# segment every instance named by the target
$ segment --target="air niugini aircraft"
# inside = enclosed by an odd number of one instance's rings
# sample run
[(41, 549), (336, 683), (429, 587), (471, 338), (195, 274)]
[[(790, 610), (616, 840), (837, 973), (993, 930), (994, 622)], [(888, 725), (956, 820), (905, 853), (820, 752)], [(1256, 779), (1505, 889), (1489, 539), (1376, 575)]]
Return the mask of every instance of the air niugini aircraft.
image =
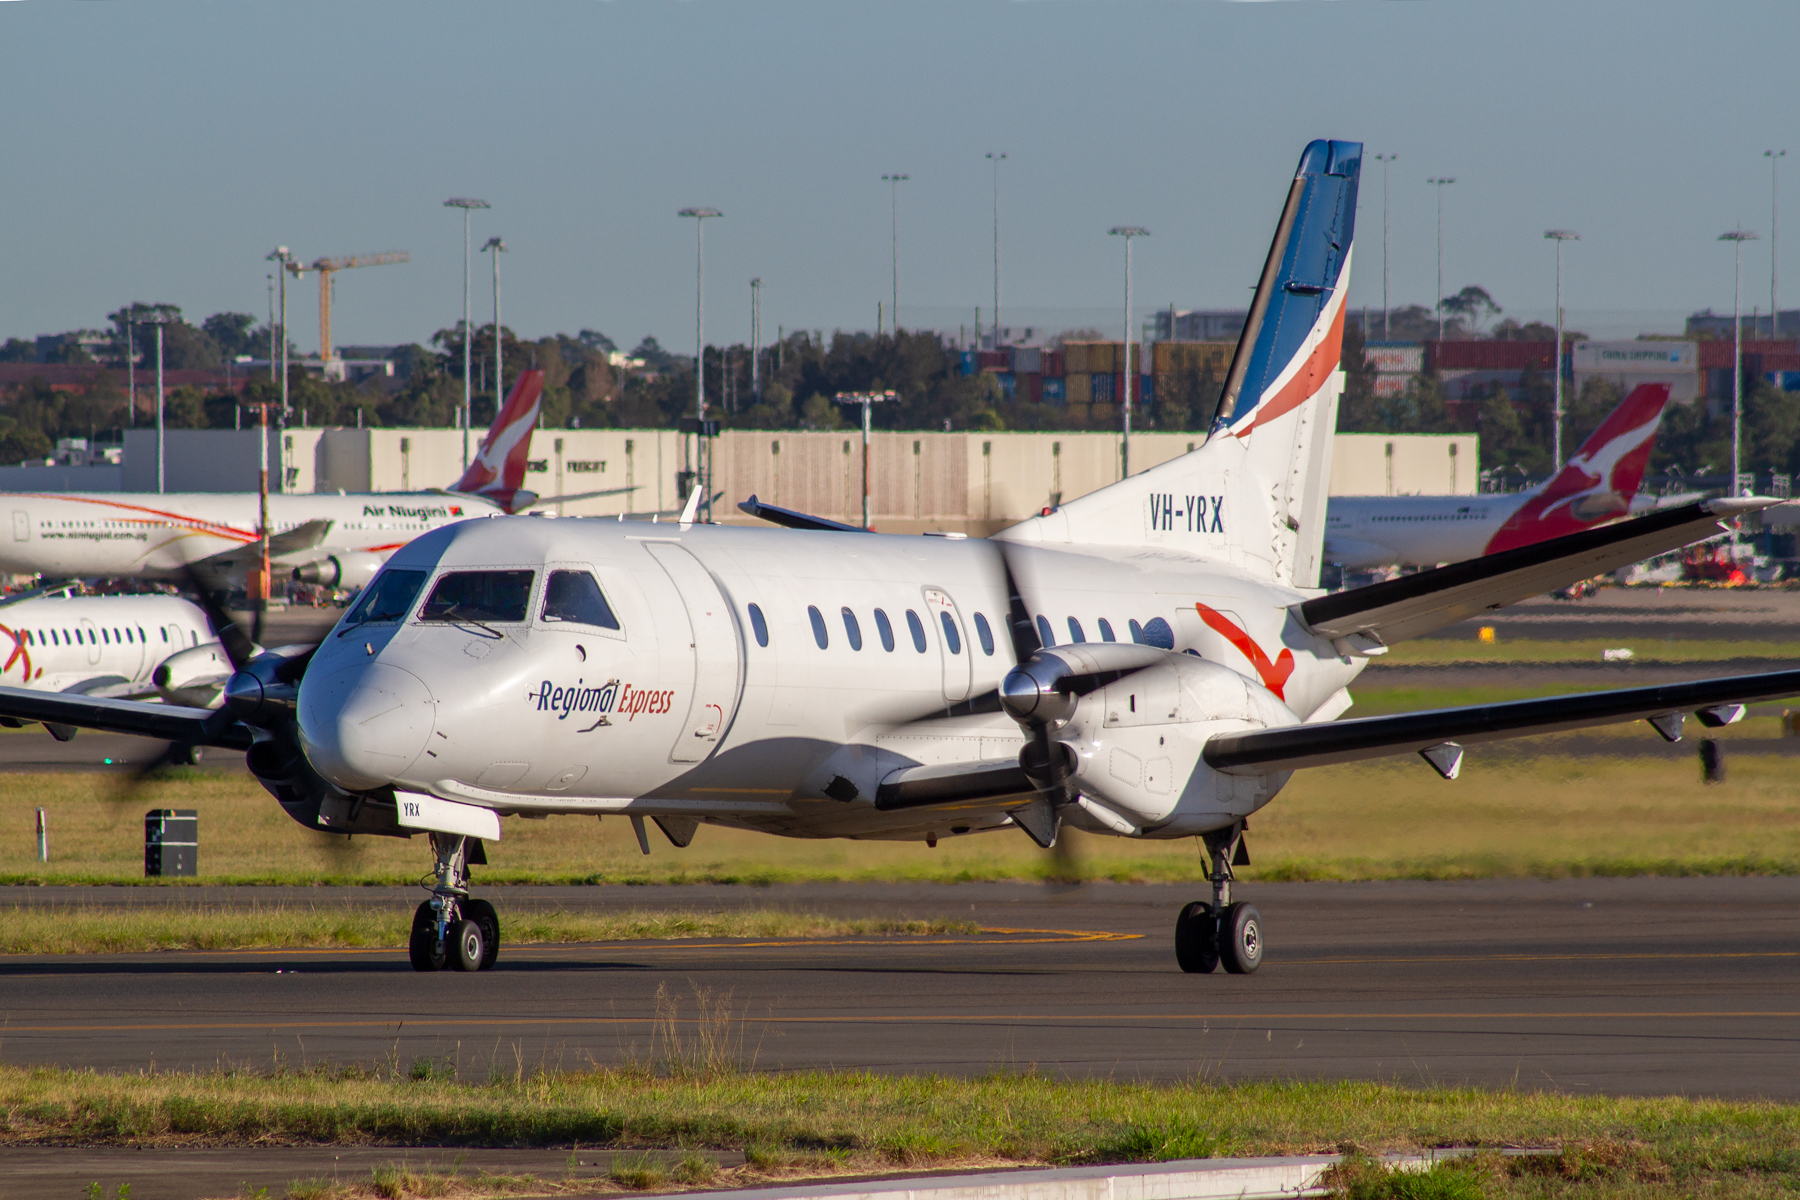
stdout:
[[(49, 577), (139, 577), (206, 582), (210, 587), (239, 582), (259, 563), (259, 496), (255, 493), (0, 493), (0, 510), (11, 511), (10, 537), (0, 532), (0, 571)], [(523, 371), (461, 479), (448, 489), (403, 493), (351, 494), (270, 494), (271, 562), (301, 581), (352, 588), (365, 584), (394, 550), (421, 533), (470, 517), (529, 508), (539, 498), (523, 488), (532, 430), (538, 415), (543, 372)]]
[(1048, 848), (1064, 826), (1129, 838), (1201, 838), (1209, 855), (1211, 896), (1183, 907), (1175, 922), (1176, 961), (1187, 972), (1254, 971), (1265, 948), (1256, 907), (1232, 897), (1232, 866), (1246, 861), (1245, 826), (1300, 768), (1415, 752), (1445, 778), (1456, 777), (1465, 743), (1642, 718), (1673, 739), (1690, 711), (1709, 725), (1735, 720), (1747, 702), (1800, 693), (1800, 671), (1340, 721), (1363, 665), (1398, 641), (1717, 532), (1720, 520), (1770, 500), (1700, 502), (1334, 595), (1317, 588), (1361, 145), (1315, 140), (1299, 160), (1207, 440), (1194, 451), (987, 538), (877, 535), (763, 507), (796, 529), (493, 516), (434, 529), (401, 548), (321, 644), (261, 653), (231, 677), (220, 712), (0, 690), (0, 715), (247, 749), (250, 770), (293, 818), (311, 830), (410, 837), (427, 833), (435, 867), (432, 895), (415, 912), (410, 957), (417, 970), (491, 967), (501, 934), (494, 906), (469, 895), (467, 863), (484, 861), (507, 816), (628, 816), (647, 852), (646, 817), (679, 848), (706, 822), (788, 836), (936, 841), (1016, 830)]

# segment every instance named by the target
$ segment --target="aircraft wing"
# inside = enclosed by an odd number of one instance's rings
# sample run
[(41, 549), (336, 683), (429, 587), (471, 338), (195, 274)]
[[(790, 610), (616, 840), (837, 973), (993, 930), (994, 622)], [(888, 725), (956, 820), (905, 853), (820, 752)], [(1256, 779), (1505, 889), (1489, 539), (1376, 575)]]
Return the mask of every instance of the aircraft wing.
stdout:
[(1767, 498), (1714, 499), (1677, 507), (1348, 591), (1314, 598), (1293, 607), (1301, 622), (1316, 633), (1338, 639), (1349, 639), (1353, 651), (1380, 653), (1380, 647), (1423, 635), (1489, 610), (1634, 563), (1726, 531), (1722, 521), (1757, 511), (1777, 502)]
[(240, 750), (248, 750), (253, 740), (249, 728), (220, 712), (155, 703), (147, 703), (67, 693), (50, 693), (0, 686), (0, 717), (22, 722), (38, 722)]
[(1479, 743), (1641, 719), (1650, 720), (1668, 741), (1679, 738), (1682, 716), (1694, 711), (1705, 726), (1717, 727), (1737, 720), (1745, 704), (1800, 695), (1800, 669), (1767, 673), (1321, 723), (1214, 736), (1205, 745), (1201, 758), (1216, 770), (1233, 774), (1254, 774), (1350, 762), (1445, 747), (1454, 751), (1465, 743)]

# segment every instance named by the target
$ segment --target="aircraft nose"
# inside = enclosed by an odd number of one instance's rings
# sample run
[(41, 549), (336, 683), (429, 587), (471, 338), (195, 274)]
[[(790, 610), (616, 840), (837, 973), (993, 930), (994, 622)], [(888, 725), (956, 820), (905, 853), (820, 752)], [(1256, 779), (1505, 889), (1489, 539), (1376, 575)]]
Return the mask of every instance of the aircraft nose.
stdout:
[(435, 701), (427, 685), (413, 673), (389, 664), (372, 663), (339, 670), (315, 679), (309, 674), (303, 681), (299, 703), (299, 726), (304, 750), (315, 769), (333, 783), (350, 791), (364, 790), (391, 783), (406, 771), (424, 750), (435, 723)]

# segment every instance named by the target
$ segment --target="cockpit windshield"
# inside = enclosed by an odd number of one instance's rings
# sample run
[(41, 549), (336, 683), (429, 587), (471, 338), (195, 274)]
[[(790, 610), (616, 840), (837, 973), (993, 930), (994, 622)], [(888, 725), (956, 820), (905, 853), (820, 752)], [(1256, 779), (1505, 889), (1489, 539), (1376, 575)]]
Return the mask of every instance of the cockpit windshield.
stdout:
[(527, 604), (535, 573), (529, 570), (451, 572), (440, 577), (420, 613), (420, 619), (425, 621), (522, 622), (526, 620)]
[(428, 575), (424, 570), (390, 569), (382, 570), (378, 576), (363, 592), (345, 619), (346, 628), (372, 622), (397, 622), (403, 620), (417, 597)]
[(551, 572), (546, 589), (542, 618), (546, 623), (573, 622), (614, 630), (621, 628), (593, 575), (585, 571), (559, 570)]

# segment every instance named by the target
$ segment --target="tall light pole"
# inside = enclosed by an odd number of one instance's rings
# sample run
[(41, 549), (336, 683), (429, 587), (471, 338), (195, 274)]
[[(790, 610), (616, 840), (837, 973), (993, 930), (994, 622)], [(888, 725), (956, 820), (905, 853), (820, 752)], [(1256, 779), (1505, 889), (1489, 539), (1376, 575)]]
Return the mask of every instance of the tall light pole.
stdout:
[(696, 440), (693, 464), (695, 477), (702, 485), (701, 511), (710, 518), (711, 480), (701, 469), (702, 452), (707, 443), (705, 432), (704, 348), (703, 329), (703, 230), (705, 219), (722, 217), (722, 211), (705, 207), (690, 207), (679, 210), (678, 216), (695, 219), (697, 236), (696, 249)]
[(897, 338), (900, 329), (898, 307), (897, 203), (898, 184), (911, 178), (907, 173), (884, 174), (881, 178), (891, 184), (892, 196), (891, 200), (892, 250), (892, 319), (894, 332)]
[[(289, 408), (288, 351), (289, 340), (286, 331), (286, 307), (285, 292), (286, 278), (296, 267), (295, 261), (287, 246), (278, 246), (265, 259), (277, 263), (275, 274), (278, 278), (279, 304), (279, 354), (280, 386), (283, 420), (287, 416)], [(274, 366), (275, 353), (272, 347), (272, 370)]]
[(1579, 240), (1576, 233), (1566, 230), (1547, 230), (1543, 236), (1556, 242), (1556, 291), (1554, 367), (1554, 466), (1559, 471), (1563, 463), (1563, 424), (1564, 412), (1562, 363), (1564, 319), (1562, 292), (1562, 262), (1563, 242), (1570, 240)]
[(1399, 157), (1393, 154), (1376, 154), (1375, 159), (1383, 164), (1383, 258), (1382, 267), (1383, 289), (1383, 338), (1388, 341), (1391, 337), (1389, 297), (1389, 257), (1388, 253), (1389, 233), (1388, 177), (1389, 173), (1389, 165)]
[(1734, 243), (1734, 354), (1733, 377), (1733, 435), (1731, 496), (1743, 495), (1740, 485), (1741, 469), (1742, 330), (1741, 325), (1741, 250), (1743, 242), (1758, 239), (1755, 233), (1740, 228), (1720, 235), (1718, 239)]
[(1123, 364), (1122, 444), (1121, 449), (1121, 478), (1129, 477), (1129, 442), (1131, 429), (1133, 372), (1131, 366), (1132, 331), (1131, 274), (1131, 240), (1135, 237), (1149, 235), (1149, 230), (1139, 226), (1115, 226), (1108, 231), (1109, 235), (1120, 236), (1124, 239), (1126, 251), (1125, 270)]
[(752, 404), (760, 404), (762, 399), (762, 390), (760, 366), (761, 325), (760, 320), (760, 292), (762, 285), (761, 277), (750, 280), (751, 296), (751, 332)]
[(164, 336), (163, 325), (177, 318), (167, 307), (159, 305), (148, 311), (133, 314), (134, 321), (155, 325), (156, 334), (156, 425), (157, 493), (165, 493), (166, 487), (165, 432), (164, 349)]
[(483, 252), (491, 252), (493, 263), (495, 361), (495, 411), (497, 416), (504, 402), (503, 365), (503, 339), (501, 331), (501, 311), (499, 253), (507, 251), (507, 247), (499, 236), (492, 236), (482, 247)]
[(472, 285), (470, 219), (471, 209), (487, 209), (492, 206), (481, 199), (452, 197), (444, 202), (444, 206), (461, 209), (465, 218), (464, 257), (465, 263), (463, 324), (462, 330), (464, 370), (462, 410), (460, 414), (463, 436), (463, 467), (466, 472), (470, 458), (470, 419), (472, 392), (471, 353), (472, 330), (471, 301)]
[(1778, 161), (1788, 153), (1784, 149), (1779, 151), (1765, 151), (1764, 155), (1771, 160), (1771, 288), (1772, 340), (1780, 337), (1780, 311), (1778, 305), (1778, 262), (1777, 255), (1778, 233)]
[(890, 390), (877, 393), (837, 393), (833, 401), (841, 404), (852, 403), (861, 405), (862, 429), (862, 528), (867, 531), (870, 526), (870, 474), (869, 467), (871, 432), (871, 412), (873, 403), (897, 400), (897, 392)]
[(1436, 307), (1438, 331), (1438, 340), (1442, 342), (1444, 331), (1442, 265), (1442, 201), (1443, 187), (1457, 181), (1452, 177), (1428, 178), (1428, 183), (1434, 185), (1437, 191), (1437, 245), (1436, 252), (1437, 264)]
[(992, 162), (994, 167), (993, 212), (994, 279), (993, 338), (993, 348), (997, 351), (1000, 347), (1000, 241), (999, 206), (999, 164), (1008, 157), (1003, 153), (987, 153), (986, 158)]

